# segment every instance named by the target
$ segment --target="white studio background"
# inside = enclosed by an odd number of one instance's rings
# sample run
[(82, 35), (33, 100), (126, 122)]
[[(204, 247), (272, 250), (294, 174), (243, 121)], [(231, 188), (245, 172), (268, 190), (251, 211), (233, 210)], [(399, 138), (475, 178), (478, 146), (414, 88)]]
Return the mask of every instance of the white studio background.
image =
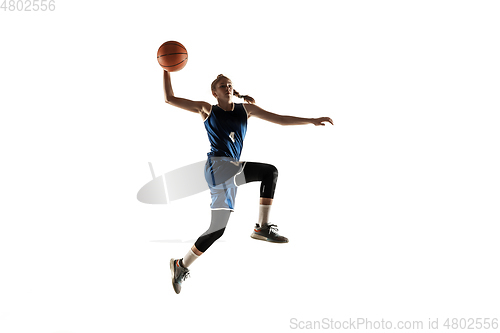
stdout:
[[(55, 12), (0, 11), (1, 46), (0, 61), (0, 137), (2, 144), (0, 238), (0, 331), (12, 333), (157, 332), (213, 330), (224, 332), (292, 332), (291, 318), (304, 322), (324, 319), (418, 320), (499, 316), (498, 257), (499, 148), (500, 6), (496, 1), (127, 1), (56, 1)], [(272, 112), (303, 117), (331, 116), (336, 126), (280, 126), (251, 118), (242, 159), (276, 164), (280, 173), (271, 219), (291, 241), (283, 246), (254, 241), (249, 236), (258, 215), (258, 183), (239, 188), (236, 207), (224, 236), (191, 266), (191, 274), (179, 296), (172, 291), (168, 261), (184, 255), (210, 222), (208, 191), (164, 206), (142, 204), (136, 200), (137, 191), (152, 178), (147, 162), (152, 162), (157, 175), (204, 159), (209, 147), (201, 118), (163, 103), (162, 72), (154, 57), (159, 46), (167, 40), (178, 40), (188, 48), (189, 62), (182, 71), (171, 74), (175, 95), (213, 103), (209, 85), (220, 72), (230, 77), (239, 92), (253, 96), (258, 105)]]

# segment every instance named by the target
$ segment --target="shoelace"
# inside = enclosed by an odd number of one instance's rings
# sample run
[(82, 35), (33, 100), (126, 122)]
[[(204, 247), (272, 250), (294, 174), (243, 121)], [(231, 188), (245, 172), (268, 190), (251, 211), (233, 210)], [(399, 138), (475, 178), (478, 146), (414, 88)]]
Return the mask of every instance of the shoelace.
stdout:
[(268, 226), (270, 233), (273, 233), (277, 235), (278, 230), (277, 225), (272, 224), (268, 224)]
[(181, 274), (180, 279), (183, 281), (185, 281), (189, 276), (190, 278), (190, 274), (188, 270), (187, 270), (182, 273)]
[(179, 269), (181, 270), (179, 275), (177, 279), (181, 279), (179, 280), (184, 281), (190, 276), (189, 270), (186, 268), (180, 267)]
[(185, 281), (189, 276), (190, 278), (190, 273), (188, 272), (186, 272), (182, 277), (182, 281)]

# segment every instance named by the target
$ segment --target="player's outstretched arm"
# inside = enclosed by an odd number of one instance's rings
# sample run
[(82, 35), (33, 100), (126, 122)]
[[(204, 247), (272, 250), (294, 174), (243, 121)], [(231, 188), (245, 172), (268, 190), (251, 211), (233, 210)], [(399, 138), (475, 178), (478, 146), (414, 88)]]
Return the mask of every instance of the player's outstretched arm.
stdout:
[(333, 125), (332, 119), (328, 117), (314, 118), (305, 118), (290, 116), (276, 114), (265, 110), (253, 104), (245, 104), (245, 107), (249, 115), (249, 117), (252, 116), (277, 124), (284, 125), (294, 125), (313, 124), (316, 126), (325, 126), (325, 123), (330, 123)]
[(189, 111), (202, 114), (202, 117), (205, 113), (205, 118), (207, 114), (208, 115), (211, 109), (211, 105), (209, 103), (201, 101), (194, 101), (182, 98), (176, 97), (173, 92), (171, 84), (170, 73), (164, 69), (164, 74), (163, 80), (164, 90), (165, 102), (176, 107)]

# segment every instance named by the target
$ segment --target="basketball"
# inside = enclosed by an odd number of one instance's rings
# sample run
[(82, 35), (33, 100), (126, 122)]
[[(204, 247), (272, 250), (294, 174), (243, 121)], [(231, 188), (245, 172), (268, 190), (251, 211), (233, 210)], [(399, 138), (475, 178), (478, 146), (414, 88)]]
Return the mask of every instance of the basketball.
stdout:
[(159, 48), (157, 54), (157, 59), (161, 67), (169, 72), (175, 72), (180, 70), (184, 68), (186, 64), (188, 59), (188, 55), (187, 50), (181, 43), (174, 41), (169, 41), (162, 44)]

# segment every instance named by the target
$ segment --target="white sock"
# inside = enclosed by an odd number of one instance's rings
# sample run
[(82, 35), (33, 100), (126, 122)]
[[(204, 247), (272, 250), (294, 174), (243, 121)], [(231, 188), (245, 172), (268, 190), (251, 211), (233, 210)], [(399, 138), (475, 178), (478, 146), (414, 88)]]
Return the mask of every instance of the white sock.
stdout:
[(197, 255), (190, 249), (187, 254), (186, 254), (182, 260), (182, 266), (185, 266), (183, 267), (188, 268), (199, 256)]
[(261, 204), (259, 208), (259, 218), (258, 222), (261, 227), (266, 224), (268, 224), (269, 219), (269, 215), (270, 211), (272, 205), (263, 205)]

